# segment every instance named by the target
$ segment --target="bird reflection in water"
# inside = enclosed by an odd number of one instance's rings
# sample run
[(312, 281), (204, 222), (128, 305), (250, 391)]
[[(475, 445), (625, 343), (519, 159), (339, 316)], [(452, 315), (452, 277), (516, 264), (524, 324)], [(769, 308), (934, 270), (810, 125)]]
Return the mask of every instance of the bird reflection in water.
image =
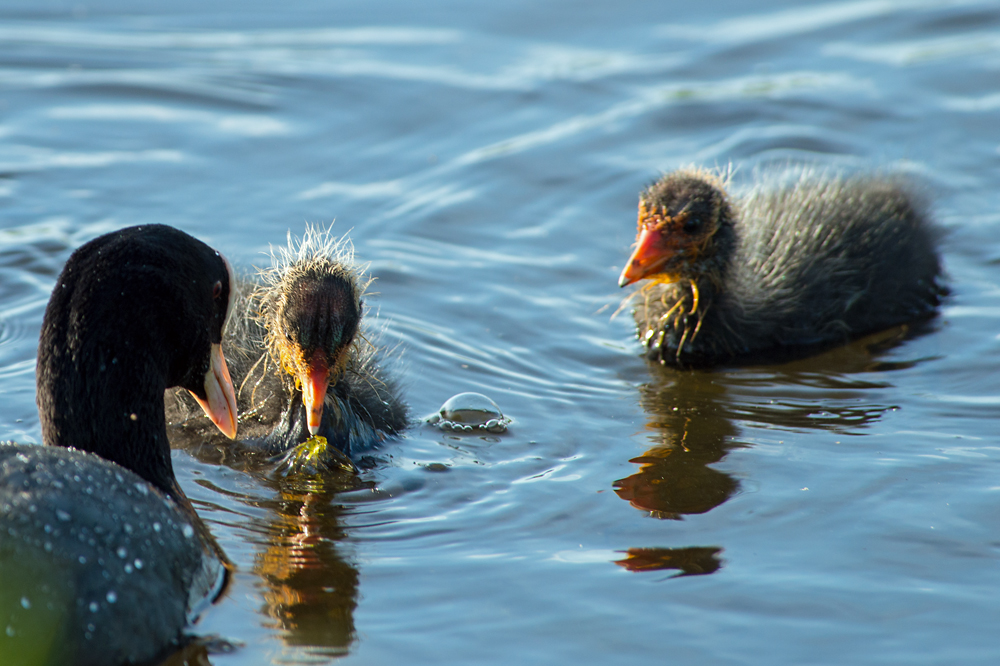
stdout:
[(195, 636), (192, 640), (157, 664), (155, 666), (212, 666), (211, 656), (233, 653), (242, 647), (239, 643), (235, 644), (217, 636)]
[[(264, 458), (254, 453), (204, 442), (197, 433), (176, 424), (169, 427), (172, 447), (184, 449), (205, 464), (221, 465), (253, 475), (257, 489), (250, 495), (215, 489), (227, 496), (229, 505), (239, 517), (238, 527), (247, 531), (246, 540), (257, 547), (252, 570), (259, 578), (264, 603), (262, 624), (280, 633), (282, 639), (289, 647), (300, 647), (319, 658), (331, 658), (345, 655), (355, 639), (353, 612), (357, 605), (359, 572), (341, 552), (341, 545), (347, 538), (342, 519), (345, 509), (337, 500), (337, 493), (374, 487), (374, 482), (364, 480), (354, 472), (325, 465), (320, 473), (311, 473), (308, 466), (287, 466), (287, 461)], [(184, 652), (191, 664), (201, 664), (206, 651), (193, 648), (193, 653)], [(240, 512), (237, 502), (263, 511)], [(203, 480), (200, 485), (215, 488), (209, 481)], [(218, 651), (210, 647), (208, 654)]]
[(633, 548), (625, 551), (626, 557), (614, 563), (632, 572), (644, 572), (670, 570), (677, 570), (681, 572), (672, 577), (712, 574), (722, 566), (718, 556), (722, 548), (708, 547), (693, 547), (689, 548)]
[(778, 365), (726, 372), (676, 371), (650, 362), (651, 381), (640, 387), (640, 403), (649, 417), (647, 428), (656, 443), (642, 455), (630, 460), (641, 466), (638, 472), (613, 484), (617, 495), (654, 517), (679, 520), (688, 515), (705, 513), (727, 501), (739, 488), (739, 482), (730, 475), (709, 466), (722, 460), (731, 449), (745, 446), (736, 442), (738, 432), (734, 423), (762, 424), (770, 429), (795, 430), (827, 430), (839, 433), (850, 433), (878, 419), (894, 405), (858, 399), (863, 392), (891, 387), (882, 373), (911, 367), (924, 359), (890, 362), (880, 358), (885, 352), (926, 329), (900, 325), (812, 357)]
[[(706, 373), (676, 372), (650, 364), (653, 381), (640, 387), (640, 403), (650, 418), (646, 425), (656, 443), (642, 455), (629, 461), (641, 465), (638, 472), (614, 483), (615, 493), (633, 506), (656, 518), (679, 520), (685, 515), (705, 513), (722, 504), (738, 490), (739, 482), (731, 476), (708, 466), (722, 459), (733, 445), (730, 441), (736, 430), (729, 419), (720, 417), (719, 396), (725, 390)], [(695, 546), (683, 548), (630, 548), (615, 564), (631, 572), (678, 571), (672, 578), (713, 573), (721, 568), (720, 546)]]
[[(678, 371), (649, 363), (651, 381), (639, 387), (639, 402), (648, 416), (647, 430), (655, 445), (629, 461), (640, 465), (639, 471), (613, 484), (617, 495), (654, 518), (680, 520), (686, 516), (706, 513), (726, 502), (741, 488), (738, 479), (713, 467), (733, 449), (747, 446), (738, 442), (737, 424), (789, 431), (822, 430), (848, 435), (878, 420), (895, 406), (878, 401), (879, 392), (862, 401), (861, 396), (891, 388), (886, 372), (909, 368), (927, 359), (892, 361), (883, 359), (884, 353), (909, 339), (927, 331), (927, 327), (901, 326), (871, 335), (818, 355), (778, 365), (716, 372)], [(679, 570), (684, 575), (713, 573), (721, 567), (718, 547), (632, 548), (616, 564), (632, 572)]]
[(641, 465), (638, 472), (614, 483), (615, 492), (633, 506), (658, 518), (679, 520), (685, 515), (704, 513), (722, 504), (740, 487), (736, 478), (708, 466), (721, 460), (733, 445), (731, 441), (736, 431), (730, 420), (722, 417), (719, 399), (724, 390), (709, 374), (668, 371), (651, 364), (653, 381), (640, 387), (640, 403), (649, 416), (647, 427), (657, 442), (652, 448), (630, 461)]
[(276, 498), (254, 503), (267, 510), (271, 522), (264, 527), (267, 541), (255, 558), (254, 569), (264, 583), (265, 614), (270, 618), (269, 626), (282, 632), (284, 641), (291, 646), (309, 646), (312, 653), (331, 657), (346, 654), (355, 636), (353, 614), (358, 598), (358, 571), (339, 551), (338, 544), (346, 539), (341, 519), (344, 509), (334, 501), (337, 493), (364, 485), (352, 474), (326, 475), (294, 475), (267, 478), (264, 482), (276, 492)]

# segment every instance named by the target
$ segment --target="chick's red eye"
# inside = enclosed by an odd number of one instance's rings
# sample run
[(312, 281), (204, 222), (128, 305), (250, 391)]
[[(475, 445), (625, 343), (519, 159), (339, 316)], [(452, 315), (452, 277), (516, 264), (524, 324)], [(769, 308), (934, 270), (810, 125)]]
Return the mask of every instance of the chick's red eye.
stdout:
[(222, 292), (222, 285), (221, 281), (217, 281), (213, 288), (213, 298), (219, 298)]

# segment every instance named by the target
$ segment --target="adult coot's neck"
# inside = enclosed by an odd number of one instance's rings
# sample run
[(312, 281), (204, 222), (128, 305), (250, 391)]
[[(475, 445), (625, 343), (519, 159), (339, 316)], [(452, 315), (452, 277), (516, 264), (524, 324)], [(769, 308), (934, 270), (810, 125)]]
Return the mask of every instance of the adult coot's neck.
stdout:
[[(151, 337), (131, 337), (128, 344), (120, 344), (112, 333), (102, 340), (81, 339), (73, 335), (73, 316), (57, 322), (47, 315), (42, 334), (38, 363), (38, 400), (44, 444), (71, 447), (91, 452), (132, 470), (163, 491), (177, 497), (177, 487), (170, 458), (162, 396), (168, 385), (166, 369), (160, 354), (150, 354), (149, 350), (165, 349), (165, 341)], [(58, 337), (70, 343), (61, 347), (50, 341)], [(60, 302), (53, 299), (49, 308)]]
[[(182, 497), (173, 474), (165, 425), (163, 393), (166, 388), (180, 385), (204, 396), (205, 374), (210, 372), (212, 343), (218, 343), (226, 314), (230, 287), (226, 262), (210, 248), (176, 229), (155, 225), (122, 230), (96, 239), (76, 250), (58, 279), (45, 313), (40, 340), (37, 370), (37, 396), (44, 444), (83, 449), (124, 466), (177, 499)], [(221, 306), (212, 301), (222, 299)]]

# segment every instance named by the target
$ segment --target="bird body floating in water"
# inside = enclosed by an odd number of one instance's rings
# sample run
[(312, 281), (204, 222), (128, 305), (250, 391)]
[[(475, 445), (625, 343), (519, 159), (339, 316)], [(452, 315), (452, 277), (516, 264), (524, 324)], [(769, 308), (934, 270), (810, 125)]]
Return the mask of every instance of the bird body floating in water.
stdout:
[(638, 333), (650, 359), (676, 366), (706, 366), (733, 361), (764, 361), (787, 357), (839, 343), (858, 336), (933, 315), (946, 290), (941, 283), (941, 264), (935, 248), (937, 236), (923, 203), (899, 177), (877, 175), (840, 176), (802, 171), (790, 184), (759, 185), (742, 198), (730, 198), (723, 178), (702, 169), (683, 169), (666, 175), (640, 194), (637, 244), (618, 281), (621, 287), (646, 279), (647, 283), (633, 295)]
[[(329, 459), (331, 470), (344, 469), (345, 457), (366, 451), (407, 427), (407, 409), (394, 378), (382, 367), (386, 355), (361, 324), (366, 290), (372, 281), (353, 261), (353, 249), (348, 239), (333, 237), (330, 229), (310, 226), (300, 241), (289, 234), (288, 246), (271, 251), (272, 264), (244, 283), (236, 317), (227, 330), (225, 345), (238, 395), (241, 431), (247, 434), (242, 444), (250, 451), (281, 457), (282, 461)], [(313, 439), (306, 450), (292, 451), (317, 435), (327, 441), (321, 446)], [(327, 446), (337, 449), (324, 454)]]
[(37, 360), (37, 395), (44, 446), (0, 444), (0, 663), (71, 665), (145, 663), (179, 647), (187, 624), (223, 591), (226, 578), (226, 559), (180, 488), (173, 473), (162, 405), (164, 390), (175, 385), (188, 389), (226, 436), (236, 436), (235, 396), (220, 345), (225, 320), (232, 307), (232, 271), (219, 253), (184, 233), (161, 225), (127, 228), (95, 239), (74, 251), (58, 279), (44, 316)]

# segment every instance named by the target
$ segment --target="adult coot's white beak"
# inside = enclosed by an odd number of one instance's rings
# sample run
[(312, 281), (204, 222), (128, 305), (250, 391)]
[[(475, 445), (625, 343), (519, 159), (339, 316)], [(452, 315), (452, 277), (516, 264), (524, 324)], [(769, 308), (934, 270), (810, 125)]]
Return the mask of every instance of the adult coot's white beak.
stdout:
[(212, 344), (210, 368), (205, 376), (204, 388), (207, 399), (203, 400), (196, 395), (192, 394), (208, 416), (224, 435), (231, 439), (235, 438), (237, 431), (237, 409), (234, 389), (228, 368), (224, 358), (220, 344)]

